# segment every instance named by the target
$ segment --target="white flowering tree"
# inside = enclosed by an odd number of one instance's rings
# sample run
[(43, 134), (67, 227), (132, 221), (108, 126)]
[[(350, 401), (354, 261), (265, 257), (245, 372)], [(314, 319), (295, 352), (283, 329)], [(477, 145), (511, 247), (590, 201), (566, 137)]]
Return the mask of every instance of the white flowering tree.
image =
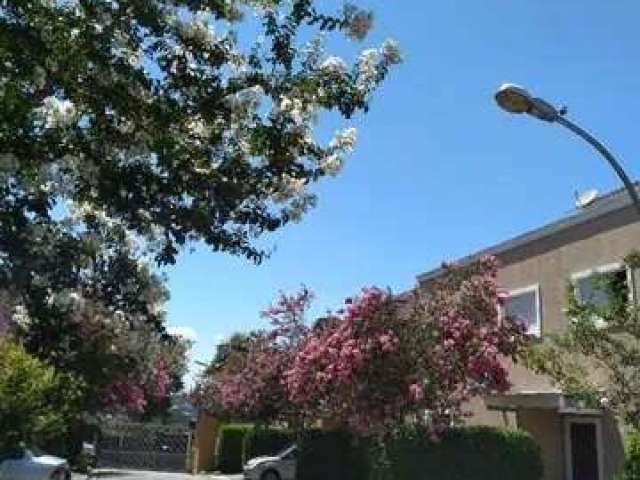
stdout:
[[(314, 138), (314, 122), (320, 112), (336, 110), (347, 118), (367, 108), (372, 93), (400, 57), (395, 43), (387, 40), (381, 48), (365, 50), (353, 65), (325, 53), (321, 35), (301, 45), (299, 31), (310, 27), (320, 34), (338, 30), (355, 39), (364, 38), (373, 16), (349, 4), (332, 16), (318, 11), (311, 0), (153, 0), (103, 0), (88, 2), (69, 0), (5, 1), (0, 8), (0, 34), (2, 38), (0, 89), (4, 101), (0, 139), (5, 209), (16, 208), (28, 218), (31, 214), (50, 222), (53, 203), (64, 199), (82, 208), (85, 223), (102, 214), (146, 241), (158, 263), (173, 263), (181, 245), (200, 240), (215, 249), (243, 255), (258, 262), (265, 255), (252, 240), (297, 218), (315, 202), (307, 186), (327, 174), (336, 174), (355, 142), (355, 129), (347, 128), (324, 146)], [(261, 31), (257, 41), (253, 29), (256, 25)]]
[(349, 4), (334, 13), (321, 11), (309, 0), (8, 0), (0, 2), (0, 233), (0, 289), (13, 313), (9, 326), (4, 320), (0, 329), (20, 338), (30, 352), (82, 377), (94, 392), (103, 391), (111, 405), (121, 397), (139, 411), (150, 374), (166, 382), (169, 355), (151, 354), (130, 340), (141, 335), (159, 351), (181, 351), (164, 332), (163, 303), (168, 296), (163, 282), (146, 263), (172, 264), (183, 247), (196, 242), (258, 262), (266, 255), (254, 240), (297, 219), (316, 202), (309, 186), (326, 175), (336, 175), (356, 142), (356, 131), (347, 124), (327, 143), (317, 141), (314, 128), (322, 112), (337, 111), (346, 119), (367, 110), (371, 96), (401, 55), (394, 41), (366, 50), (350, 63), (324, 51), (324, 38), (333, 31), (361, 41), (372, 24), (372, 14)]

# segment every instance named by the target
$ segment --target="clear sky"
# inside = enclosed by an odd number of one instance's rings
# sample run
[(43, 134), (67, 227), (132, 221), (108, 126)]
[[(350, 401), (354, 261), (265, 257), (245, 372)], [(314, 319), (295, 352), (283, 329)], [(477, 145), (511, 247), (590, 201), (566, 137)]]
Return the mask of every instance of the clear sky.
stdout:
[[(637, 129), (640, 124), (640, 37), (638, 26), (640, 3), (636, 0), (442, 0), (371, 0), (367, 4), (376, 11), (376, 26), (366, 43), (379, 43), (389, 35), (400, 41), (405, 59), (373, 101), (371, 113), (352, 122), (359, 130), (359, 142), (342, 175), (318, 185), (319, 205), (299, 224), (293, 224), (264, 240), (276, 248), (273, 256), (259, 267), (244, 260), (202, 250), (181, 256), (178, 265), (167, 270), (172, 298), (168, 306), (170, 325), (191, 327), (197, 335), (194, 359), (210, 359), (216, 342), (234, 332), (264, 326), (259, 314), (279, 290), (293, 290), (303, 283), (315, 291), (317, 313), (337, 306), (342, 299), (368, 285), (388, 286), (397, 291), (413, 286), (416, 275), (448, 259), (459, 257), (559, 217), (573, 209), (575, 191), (594, 187), (603, 192), (619, 186), (616, 177), (599, 156), (561, 127), (503, 113), (494, 105), (493, 92), (500, 83), (508, 81), (526, 85), (541, 97), (569, 107), (569, 116), (592, 131), (610, 146), (634, 178), (640, 175)], [(363, 46), (339, 44), (336, 52), (348, 57)], [(325, 125), (325, 135), (334, 129)]]

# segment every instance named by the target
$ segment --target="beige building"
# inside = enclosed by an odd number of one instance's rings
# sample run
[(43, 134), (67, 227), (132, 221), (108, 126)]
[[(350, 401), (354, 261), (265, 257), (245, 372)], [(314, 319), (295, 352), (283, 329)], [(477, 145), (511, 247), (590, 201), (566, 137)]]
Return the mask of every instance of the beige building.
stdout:
[[(606, 301), (593, 283), (594, 273), (605, 273), (612, 276), (628, 289), (631, 298), (636, 298), (635, 276), (625, 270), (621, 259), (633, 249), (640, 249), (640, 220), (625, 191), (617, 191), (601, 197), (571, 215), (465, 258), (462, 263), (486, 254), (495, 255), (500, 261), (499, 282), (510, 294), (505, 304), (507, 313), (526, 319), (528, 330), (535, 335), (561, 331), (569, 322), (564, 313), (567, 284), (574, 284), (579, 298), (589, 297), (592, 302)], [(622, 428), (605, 410), (580, 408), (547, 380), (519, 366), (510, 365), (513, 388), (509, 394), (475, 401), (472, 407), (474, 412), (473, 423), (518, 427), (529, 431), (541, 447), (545, 469), (545, 480), (612, 480), (623, 459)], [(439, 271), (435, 270), (418, 276), (421, 284), (438, 275)]]

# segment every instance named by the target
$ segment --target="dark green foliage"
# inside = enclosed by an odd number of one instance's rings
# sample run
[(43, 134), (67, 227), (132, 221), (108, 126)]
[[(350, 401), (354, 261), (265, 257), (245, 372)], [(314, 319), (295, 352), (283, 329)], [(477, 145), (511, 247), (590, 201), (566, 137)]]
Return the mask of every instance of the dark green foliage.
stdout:
[(389, 457), (391, 465), (391, 479), (421, 479), (474, 480), (516, 479), (521, 480), (541, 480), (543, 473), (543, 468), (539, 448), (528, 434), (518, 431), (497, 429), (490, 427), (473, 427), (449, 430), (439, 442), (433, 442), (419, 432), (402, 433), (389, 444)]
[[(399, 433), (385, 444), (389, 466), (382, 477), (388, 480), (495, 480), (501, 479), (536, 480), (542, 479), (543, 469), (539, 448), (528, 434), (519, 431), (505, 430), (488, 427), (473, 427), (449, 430), (439, 442), (431, 441), (425, 433), (413, 429)], [(359, 440), (344, 432), (325, 432), (311, 431), (303, 436), (300, 446), (298, 466), (298, 480), (369, 480), (377, 467), (381, 467), (382, 448), (376, 448), (373, 441)]]
[(243, 424), (228, 424), (221, 428), (219, 433), (218, 442), (217, 469), (224, 473), (238, 473), (242, 471), (243, 461), (243, 453), (244, 439), (246, 435), (253, 431), (254, 426)]
[(82, 394), (82, 384), (70, 375), (61, 373), (45, 363), (28, 354), (21, 345), (0, 339), (0, 449), (12, 447), (21, 442), (33, 443), (41, 445), (50, 440), (68, 434), (69, 427), (75, 417)]
[[(259, 238), (297, 220), (317, 202), (310, 185), (336, 172), (355, 142), (354, 135), (340, 136), (324, 145), (315, 139), (316, 120), (333, 111), (347, 118), (368, 110), (369, 99), (393, 65), (401, 60), (392, 42), (377, 52), (374, 66), (363, 70), (358, 60), (334, 73), (321, 66), (328, 54), (319, 40), (310, 50), (307, 39), (336, 30), (361, 40), (369, 26), (372, 14), (355, 7), (324, 13), (322, 2), (271, 0), (45, 1), (6, 0), (0, 3), (0, 236), (0, 290), (11, 299), (4, 307), (22, 306), (31, 322), (16, 333), (28, 352), (87, 383), (87, 411), (101, 409), (101, 394), (116, 377), (129, 378), (140, 366), (127, 355), (114, 354), (111, 341), (87, 331), (87, 323), (68, 295), (80, 296), (93, 310), (85, 316), (89, 319), (122, 311), (131, 327), (150, 326), (165, 334), (161, 307), (167, 296), (165, 282), (145, 265), (151, 258), (159, 265), (175, 264), (180, 250), (198, 245), (261, 262), (268, 254)], [(153, 415), (167, 408), (157, 404)]]
[(640, 430), (635, 430), (627, 436), (626, 445), (626, 457), (624, 467), (622, 473), (618, 478), (618, 480), (640, 480)]
[(244, 437), (244, 443), (243, 452), (245, 461), (255, 457), (273, 455), (281, 451), (291, 444), (295, 442), (295, 434), (289, 430), (268, 428), (255, 428)]
[(297, 468), (298, 480), (366, 480), (369, 476), (370, 465), (367, 442), (363, 441), (344, 431), (325, 431), (311, 430), (303, 434), (299, 445), (298, 464)]

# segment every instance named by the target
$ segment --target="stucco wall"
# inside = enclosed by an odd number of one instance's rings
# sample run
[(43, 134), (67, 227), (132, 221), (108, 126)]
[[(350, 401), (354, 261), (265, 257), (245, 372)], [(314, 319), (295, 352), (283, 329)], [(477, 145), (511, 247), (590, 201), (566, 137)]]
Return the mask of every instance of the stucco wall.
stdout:
[[(498, 255), (501, 265), (498, 279), (501, 286), (511, 290), (538, 284), (541, 298), (541, 328), (543, 334), (562, 331), (566, 326), (568, 321), (563, 312), (566, 305), (566, 290), (572, 275), (583, 271), (618, 262), (633, 249), (640, 249), (640, 222), (634, 209), (627, 208), (601, 217), (592, 221)], [(487, 410), (483, 402), (477, 399), (468, 406), (473, 415), (468, 423), (501, 426), (516, 426), (530, 432), (541, 447), (545, 466), (545, 480), (565, 480), (564, 427), (562, 414), (551, 410), (519, 410), (515, 419), (513, 413), (505, 413)], [(623, 450), (620, 426), (613, 417), (606, 415), (602, 419), (602, 438), (604, 449), (605, 480), (611, 479), (623, 461)], [(548, 380), (518, 365), (509, 364), (511, 379), (514, 384), (513, 393), (558, 391)]]
[(589, 223), (574, 227), (566, 231), (499, 255), (502, 266), (499, 273), (499, 281), (502, 286), (513, 289), (539, 284), (542, 307), (542, 333), (557, 332), (565, 327), (567, 321), (562, 311), (565, 306), (567, 284), (573, 274), (597, 267), (621, 261), (625, 255), (634, 249), (640, 249), (640, 224), (634, 211), (624, 210), (601, 217)]
[(564, 462), (563, 433), (563, 425), (561, 416), (556, 412), (548, 410), (524, 410), (518, 412), (517, 418), (518, 426), (527, 431), (532, 435), (541, 449), (544, 466), (544, 480), (564, 480), (565, 476)]

